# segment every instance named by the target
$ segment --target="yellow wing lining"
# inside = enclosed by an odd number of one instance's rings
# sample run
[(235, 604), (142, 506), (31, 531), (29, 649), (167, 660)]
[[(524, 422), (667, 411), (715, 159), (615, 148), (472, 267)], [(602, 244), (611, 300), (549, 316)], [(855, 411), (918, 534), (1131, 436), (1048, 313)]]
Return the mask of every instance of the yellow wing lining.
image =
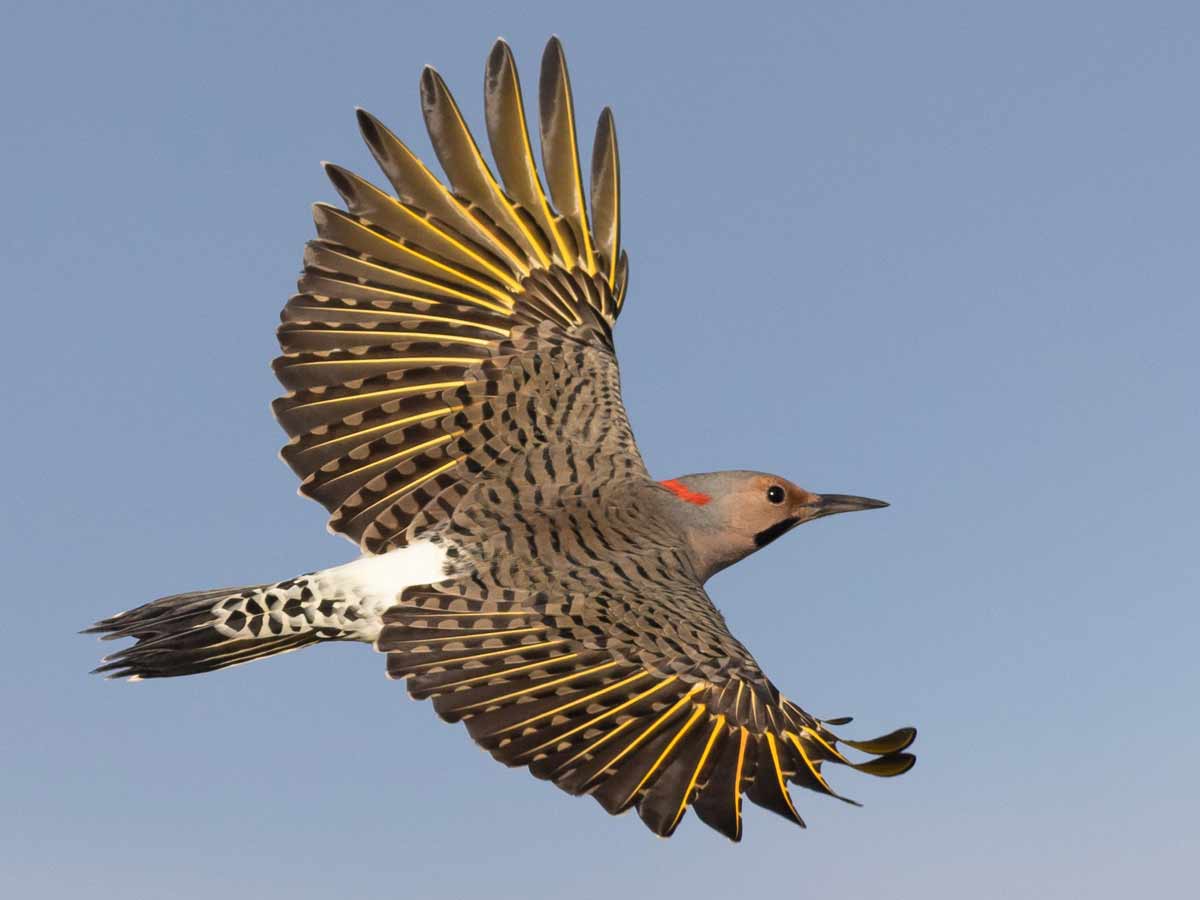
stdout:
[(573, 100), (563, 47), (557, 37), (551, 37), (543, 54), (539, 94), (543, 159), (551, 195), (555, 204), (569, 223), (580, 248), (578, 263), (589, 275), (597, 271), (584, 197), (575, 125)]
[[(803, 826), (788, 787), (796, 784), (840, 799), (821, 771), (825, 763), (844, 765), (875, 775), (893, 776), (909, 769), (915, 759), (904, 751), (915, 738), (914, 729), (903, 729), (870, 741), (842, 742), (822, 723), (774, 692), (771, 686), (734, 679), (722, 684), (658, 675), (643, 667), (554, 637), (554, 629), (538, 617), (561, 615), (563, 608), (550, 604), (543, 613), (530, 596), (511, 590), (500, 598), (481, 600), (435, 586), (409, 589), (387, 615), (376, 647), (388, 654), (389, 675), (406, 678), (413, 697), (432, 700), (438, 713), (448, 721), (462, 721), (473, 738), (504, 764), (524, 767), (573, 794), (590, 794), (611, 814), (635, 808), (646, 825), (661, 836), (673, 833), (691, 806), (704, 822), (736, 841), (742, 834), (742, 796)], [(877, 758), (854, 763), (837, 745), (866, 747)]]
[(593, 235), (584, 198), (571, 90), (561, 45), (555, 38), (546, 48), (539, 91), (541, 134), (548, 192), (544, 190), (532, 150), (520, 85), (510, 49), (501, 40), (493, 47), (484, 77), (488, 137), (503, 185), (493, 174), (443, 78), (430, 68), (421, 73), (420, 90), (427, 129), (448, 183), (444, 185), (404, 143), (368, 112), (357, 111), (362, 136), (394, 191), (386, 192), (345, 168), (327, 162), (324, 167), (346, 209), (320, 203), (313, 207), (317, 238), (307, 246), (297, 295), (285, 306), (278, 335), (283, 352), (274, 369), (289, 393), (275, 402), (275, 413), (292, 440), (281, 454), (301, 478), (301, 492), (327, 506), (331, 530), (345, 534), (369, 552), (381, 552), (405, 542), (405, 528), (452, 485), (479, 472), (464, 459), (483, 442), (476, 433), (489, 425), (476, 414), (488, 400), (482, 374), (487, 364), (505, 359), (517, 331), (549, 319), (569, 329), (602, 319), (611, 329), (624, 295), (628, 267), (619, 246), (619, 177), (615, 128), (606, 109), (597, 128), (591, 198), (600, 233)]
[(485, 107), (489, 139), (497, 165), (509, 194), (532, 216), (541, 230), (552, 237), (555, 257), (560, 264), (569, 267), (573, 262), (574, 254), (542, 188), (529, 140), (527, 122), (517, 70), (510, 47), (500, 39), (494, 46), (488, 61), (485, 86)]

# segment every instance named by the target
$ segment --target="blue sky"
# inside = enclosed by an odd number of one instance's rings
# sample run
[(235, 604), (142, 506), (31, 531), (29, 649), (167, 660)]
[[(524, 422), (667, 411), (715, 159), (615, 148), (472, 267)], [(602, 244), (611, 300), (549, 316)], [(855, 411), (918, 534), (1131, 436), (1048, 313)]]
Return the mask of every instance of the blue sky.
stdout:
[[(0, 743), (0, 891), (26, 897), (545, 897), (811, 895), (953, 898), (1174, 896), (1194, 881), (1198, 779), (1197, 385), (1200, 14), (1194, 4), (736, 4), (715, 15), (624, 4), (456, 4), (9, 4), (0, 41), (6, 215), (0, 218), (6, 318), (3, 542), (7, 617)], [(311, 230), (308, 203), (334, 199), (317, 162), (327, 158), (377, 177), (354, 129), (353, 106), (365, 105), (428, 157), (416, 93), (421, 65), (435, 63), (478, 128), (485, 55), (497, 34), (511, 41), (529, 90), (550, 32), (565, 41), (581, 123), (613, 105), (621, 143), (632, 289), (617, 336), (630, 415), (651, 470), (659, 477), (730, 467), (776, 471), (812, 489), (886, 497), (891, 510), (813, 523), (714, 579), (709, 588), (737, 633), (786, 692), (818, 715), (855, 714), (850, 735), (918, 725), (918, 767), (894, 782), (835, 773), (860, 810), (797, 790), (807, 833), (753, 807), (738, 847), (688, 819), (671, 842), (495, 763), (383, 676), (383, 660), (363, 646), (333, 646), (204, 677), (127, 686), (87, 676), (102, 647), (75, 631), (99, 617), (177, 590), (268, 581), (351, 559), (353, 547), (324, 533), (322, 510), (297, 496), (271, 415), (273, 331)]]

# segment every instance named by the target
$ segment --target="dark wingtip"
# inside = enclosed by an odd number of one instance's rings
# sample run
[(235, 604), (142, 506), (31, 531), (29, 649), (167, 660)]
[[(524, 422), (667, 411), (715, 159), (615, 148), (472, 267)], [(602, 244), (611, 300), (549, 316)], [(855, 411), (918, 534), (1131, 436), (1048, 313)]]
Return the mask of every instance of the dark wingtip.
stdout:
[(915, 755), (903, 752), (884, 755), (854, 766), (855, 770), (880, 777), (895, 777), (906, 773), (915, 765), (916, 759)]
[(615, 144), (616, 138), (615, 119), (611, 107), (605, 106), (599, 114), (596, 127), (593, 154), (593, 168), (596, 164), (596, 160), (600, 155), (601, 143), (609, 139)]
[(94, 634), (99, 636), (98, 640), (112, 640), (120, 636), (120, 628), (117, 624), (116, 620), (123, 614), (118, 615), (107, 618), (94, 623), (77, 632), (82, 635)]
[(489, 77), (493, 77), (512, 56), (511, 46), (501, 37), (498, 37), (494, 43), (488, 57), (487, 64), (487, 72)]
[(541, 62), (541, 78), (544, 83), (552, 83), (552, 79), (560, 68), (565, 68), (565, 52), (561, 41), (557, 35), (552, 35), (545, 46)]
[(442, 80), (437, 72), (432, 66), (426, 65), (422, 70), (420, 78), (420, 93), (423, 110), (429, 111), (436, 105)]
[(360, 132), (367, 143), (374, 148), (381, 145), (380, 134), (380, 124), (374, 116), (362, 107), (356, 107), (355, 112)]
[(516, 68), (511, 49), (503, 38), (498, 38), (494, 44), (489, 54), (485, 70), (485, 96), (491, 104), (493, 95), (497, 90), (506, 68), (511, 69), (515, 75)]
[(893, 754), (906, 749), (914, 742), (917, 736), (917, 730), (910, 726), (905, 726), (887, 734), (870, 739), (860, 741), (841, 739), (843, 743), (858, 750), (875, 755)]
[(328, 161), (323, 161), (321, 165), (325, 173), (337, 191), (345, 198), (351, 197), (354, 193), (353, 185), (348, 177), (344, 168)]

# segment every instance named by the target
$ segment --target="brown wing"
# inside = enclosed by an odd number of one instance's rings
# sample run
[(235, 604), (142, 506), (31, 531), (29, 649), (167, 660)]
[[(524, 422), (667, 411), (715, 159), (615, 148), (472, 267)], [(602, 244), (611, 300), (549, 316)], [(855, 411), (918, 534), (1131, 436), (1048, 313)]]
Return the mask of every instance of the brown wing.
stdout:
[(606, 110), (597, 129), (591, 187), (594, 233), (584, 203), (570, 89), (560, 43), (552, 38), (544, 55), (541, 85), (541, 136), (549, 196), (543, 191), (530, 145), (517, 73), (508, 46), (498, 41), (487, 64), (487, 128), (503, 185), (492, 175), (442, 78), (428, 68), (421, 78), (422, 104), (433, 145), (450, 185), (444, 185), (383, 125), (361, 110), (358, 117), (365, 140), (395, 191), (394, 197), (339, 166), (326, 166), (347, 210), (319, 204), (314, 211), (318, 237), (308, 245), (298, 292), (283, 310), (275, 372), (289, 393), (275, 402), (275, 414), (291, 439), (281, 454), (302, 479), (301, 493), (320, 501), (331, 513), (330, 526), (375, 554), (407, 542), (418, 517), (426, 524), (444, 519), (477, 473), (522, 465), (529, 454), (561, 457), (548, 465), (558, 480), (604, 477), (611, 471), (643, 471), (621, 402), (610, 334), (626, 293), (627, 261), (619, 245), (619, 182), (617, 148), (611, 116)]
[[(911, 768), (915, 757), (902, 751), (915, 739), (915, 729), (904, 728), (870, 741), (842, 741), (827, 728), (850, 720), (820, 721), (780, 695), (741, 646), (725, 629), (723, 619), (698, 585), (692, 596), (657, 605), (664, 617), (685, 598), (710, 640), (721, 647), (722, 656), (696, 660), (661, 633), (657, 650), (646, 651), (647, 629), (611, 614), (615, 609), (656, 607), (651, 597), (632, 604), (615, 597), (488, 589), (475, 579), (407, 589), (386, 616), (377, 647), (388, 654), (388, 675), (407, 679), (409, 691), (417, 699), (431, 698), (438, 713), (448, 721), (463, 721), (470, 735), (503, 764), (524, 767), (573, 794), (591, 793), (610, 814), (635, 807), (645, 824), (659, 835), (671, 835), (690, 805), (704, 822), (735, 841), (741, 839), (741, 795), (804, 826), (787, 789), (793, 783), (837, 797), (821, 771), (826, 762), (881, 776), (899, 775)], [(859, 763), (846, 757), (839, 743), (876, 757)]]

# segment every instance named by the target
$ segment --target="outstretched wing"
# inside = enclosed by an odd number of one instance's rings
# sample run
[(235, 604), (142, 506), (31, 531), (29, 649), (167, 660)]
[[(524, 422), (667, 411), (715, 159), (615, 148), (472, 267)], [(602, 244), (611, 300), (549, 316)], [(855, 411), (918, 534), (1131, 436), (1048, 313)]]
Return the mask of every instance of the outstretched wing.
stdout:
[[(470, 735), (501, 763), (524, 767), (573, 794), (591, 793), (610, 814), (634, 807), (647, 826), (661, 836), (672, 834), (690, 805), (704, 822), (736, 842), (742, 834), (741, 795), (803, 826), (787, 788), (792, 783), (837, 797), (821, 770), (825, 763), (842, 764), (873, 775), (894, 776), (909, 770), (916, 759), (904, 751), (917, 735), (906, 727), (869, 741), (842, 741), (827, 728), (850, 719), (820, 721), (780, 695), (733, 636), (701, 587), (677, 586), (674, 597), (645, 597), (636, 603), (600, 596), (481, 588), (479, 581), (463, 580), (407, 589), (388, 613), (376, 647), (388, 654), (388, 675), (405, 679), (414, 698), (432, 698), (436, 711), (447, 721), (463, 721)], [(839, 743), (876, 758), (851, 761)], [(648, 629), (640, 618), (659, 615), (662, 627)], [(703, 634), (693, 643), (673, 626)], [(684, 606), (688, 618), (672, 618)], [(709, 647), (701, 660), (696, 645)]]
[(552, 38), (545, 51), (540, 81), (541, 143), (548, 193), (543, 189), (531, 149), (518, 77), (508, 45), (498, 41), (488, 61), (485, 86), (488, 135), (502, 183), (493, 176), (440, 75), (426, 68), (420, 81), (427, 128), (449, 184), (444, 186), (397, 137), (366, 112), (358, 112), (363, 137), (394, 189), (394, 197), (339, 166), (326, 167), (347, 208), (315, 207), (318, 238), (307, 247), (299, 290), (283, 310), (275, 372), (289, 393), (275, 402), (275, 414), (291, 439), (281, 454), (302, 479), (301, 493), (319, 501), (331, 512), (330, 526), (375, 554), (407, 543), (419, 516), (424, 525), (447, 517), (471, 480), (484, 470), (502, 477), (504, 468), (537, 465), (548, 484), (644, 473), (622, 405), (611, 335), (627, 286), (627, 260), (620, 248), (620, 181), (615, 129), (607, 108), (599, 119), (592, 159), (591, 222), (585, 202), (571, 93), (561, 45)]

